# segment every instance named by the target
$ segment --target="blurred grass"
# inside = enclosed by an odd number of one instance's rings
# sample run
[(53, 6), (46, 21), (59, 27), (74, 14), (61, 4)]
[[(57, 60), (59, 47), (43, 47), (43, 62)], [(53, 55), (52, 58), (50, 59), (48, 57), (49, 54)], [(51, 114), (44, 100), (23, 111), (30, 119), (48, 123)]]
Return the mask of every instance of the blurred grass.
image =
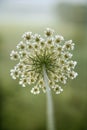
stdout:
[[(30, 89), (29, 87), (25, 88), (23, 88), (19, 86), (17, 81), (12, 80), (10, 76), (10, 69), (13, 68), (14, 64), (10, 59), (9, 55), (11, 50), (15, 48), (17, 44), (21, 39), (21, 35), (26, 31), (40, 32), (44, 30), (45, 26), (21, 25), (12, 24), (14, 25), (7, 25), (3, 24), (1, 25), (0, 26), (0, 78), (1, 94), (2, 112), (1, 110), (2, 121), (2, 125), (0, 129), (1, 130), (45, 130), (46, 128), (46, 101), (45, 94), (41, 94), (37, 96), (35, 96), (30, 93)], [(71, 38), (76, 44), (73, 58), (78, 62), (76, 69), (79, 75), (75, 80), (71, 81), (68, 82), (67, 87), (64, 88), (64, 92), (60, 95), (57, 95), (53, 94), (54, 110), (55, 117), (56, 127), (57, 130), (87, 130), (87, 36), (87, 27), (68, 24), (62, 24), (62, 25), (59, 23), (51, 26), (60, 34), (64, 35), (66, 39)]]

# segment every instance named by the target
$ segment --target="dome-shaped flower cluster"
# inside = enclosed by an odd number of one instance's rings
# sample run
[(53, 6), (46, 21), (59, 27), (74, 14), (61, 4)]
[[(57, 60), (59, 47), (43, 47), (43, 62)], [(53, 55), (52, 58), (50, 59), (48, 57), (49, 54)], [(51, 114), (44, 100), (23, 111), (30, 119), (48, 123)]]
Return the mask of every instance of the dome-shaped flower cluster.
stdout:
[(68, 78), (73, 79), (78, 75), (74, 70), (75, 67), (77, 63), (76, 61), (71, 60), (72, 56), (73, 56), (71, 52), (74, 48), (74, 44), (72, 41), (72, 40), (65, 41), (63, 36), (56, 34), (54, 36), (54, 30), (47, 28), (44, 32), (44, 38), (43, 38), (38, 34), (32, 34), (32, 32), (25, 32), (22, 37), (22, 41), (21, 41), (17, 44), (16, 51), (12, 50), (10, 56), (12, 60), (17, 60), (18, 62), (11, 71), (11, 75), (13, 79), (15, 79), (19, 78), (19, 84), (23, 86), (24, 87), (28, 85), (33, 85), (33, 88), (31, 89), (31, 93), (35, 94), (39, 94), (41, 90), (44, 92), (46, 92), (46, 87), (44, 82), (43, 69), (44, 65), (45, 67), (48, 78), (49, 86), (49, 90), (51, 90), (55, 91), (56, 94), (58, 94), (63, 91), (63, 88), (61, 86), (62, 84), (66, 84)]

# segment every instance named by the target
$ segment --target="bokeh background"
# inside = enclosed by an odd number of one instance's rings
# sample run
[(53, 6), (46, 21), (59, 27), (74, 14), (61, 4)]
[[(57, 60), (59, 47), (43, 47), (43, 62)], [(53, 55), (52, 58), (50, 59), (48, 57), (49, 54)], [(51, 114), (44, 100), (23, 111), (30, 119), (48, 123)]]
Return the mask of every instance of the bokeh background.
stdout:
[(51, 27), (57, 32), (65, 37), (65, 39), (72, 39), (76, 43), (74, 53), (74, 58), (78, 63), (78, 64), (75, 70), (79, 73), (78, 77), (72, 81), (69, 81), (66, 87), (64, 87), (64, 91), (62, 94), (58, 95), (53, 94), (54, 114), (55, 118), (56, 130), (87, 130), (87, 0), (70, 0), (72, 1), (66, 0), (0, 0), (0, 109), (1, 107), (0, 114), (0, 121), (1, 127), (0, 125), (0, 130), (46, 130), (46, 95), (42, 93), (42, 94), (35, 96), (30, 93), (30, 87), (23, 88), (19, 85), (17, 81), (12, 80), (10, 76), (10, 69), (12, 69), (15, 63), (11, 61), (9, 55), (11, 50), (15, 48), (17, 44), (21, 39), (21, 35), (26, 31), (32, 31), (33, 33), (37, 32), (43, 35), (43, 32), (46, 27)]

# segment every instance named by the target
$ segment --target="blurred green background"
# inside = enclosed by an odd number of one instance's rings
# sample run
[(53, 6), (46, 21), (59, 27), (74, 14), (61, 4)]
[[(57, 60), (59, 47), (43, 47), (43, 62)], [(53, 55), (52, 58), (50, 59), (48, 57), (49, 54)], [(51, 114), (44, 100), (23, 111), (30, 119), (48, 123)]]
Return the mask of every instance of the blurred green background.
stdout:
[(78, 62), (76, 69), (75, 69), (78, 73), (78, 77), (72, 81), (68, 81), (67, 85), (64, 89), (63, 93), (59, 95), (52, 93), (53, 97), (54, 111), (56, 130), (87, 130), (87, 5), (86, 1), (77, 1), (79, 0), (69, 2), (68, 0), (64, 1), (52, 0), (46, 0), (42, 1), (38, 0), (37, 1), (33, 0), (32, 1), (24, 0), (14, 0), (16, 1), (8, 0), (0, 0), (0, 101), (1, 101), (0, 105), (1, 109), (0, 114), (1, 118), (0, 122), (1, 126), (0, 125), (0, 130), (46, 130), (46, 95), (42, 93), (36, 96), (31, 94), (29, 87), (23, 88), (19, 85), (17, 81), (12, 80), (10, 76), (10, 71), (16, 63), (10, 60), (10, 54), (11, 50), (15, 48), (17, 44), (21, 39), (21, 35), (26, 31), (31, 31), (34, 33), (38, 32), (42, 35), (45, 28), (50, 27), (54, 29), (57, 32), (65, 37), (65, 39), (72, 39), (76, 43), (74, 53), (73, 59)]

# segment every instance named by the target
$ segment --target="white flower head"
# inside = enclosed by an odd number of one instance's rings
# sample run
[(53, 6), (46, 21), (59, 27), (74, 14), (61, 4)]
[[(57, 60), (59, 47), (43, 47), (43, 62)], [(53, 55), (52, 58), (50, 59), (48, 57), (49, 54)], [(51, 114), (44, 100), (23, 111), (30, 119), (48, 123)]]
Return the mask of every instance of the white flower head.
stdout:
[(40, 91), (38, 87), (36, 85), (35, 87), (31, 89), (31, 93), (35, 94), (35, 95), (40, 93)]
[(28, 78), (24, 77), (26, 78), (21, 78), (19, 82), (20, 85), (22, 85), (22, 87), (26, 87), (26, 86), (28, 82)]
[(34, 37), (35, 42), (40, 42), (41, 38), (42, 37), (38, 34), (35, 34)]
[(46, 28), (46, 30), (44, 32), (46, 37), (48, 37), (52, 36), (52, 35), (54, 32), (54, 30), (50, 28)]
[(45, 46), (45, 41), (46, 40), (42, 39), (41, 38), (40, 43), (41, 48)]
[(64, 54), (64, 59), (67, 60), (71, 59), (73, 55), (72, 54), (68, 52), (64, 52), (63, 56)]
[(33, 37), (32, 32), (25, 32), (22, 36), (22, 38), (26, 41), (30, 41), (32, 38)]
[(22, 41), (17, 45), (17, 49), (24, 50), (26, 49), (26, 44)]
[(64, 90), (60, 87), (62, 86), (56, 85), (55, 84), (54, 90), (56, 94), (59, 94)]
[(64, 84), (66, 84), (67, 77), (66, 76), (62, 76), (62, 74), (59, 78), (60, 82)]
[[(11, 70), (11, 77), (14, 79), (19, 79), (19, 84), (24, 87), (28, 86), (29, 85), (33, 86), (33, 88), (31, 88), (31, 93), (35, 94), (35, 95), (40, 93), (40, 91), (41, 89), (44, 93), (47, 92), (47, 91), (44, 79), (43, 68), (45, 67), (48, 78), (48, 83), (50, 92), (52, 89), (56, 94), (60, 94), (63, 90), (62, 85), (65, 85), (67, 82), (67, 78), (72, 79), (76, 78), (78, 74), (74, 71), (75, 65), (76, 67), (77, 62), (72, 60), (72, 56), (73, 56), (72, 52), (74, 48), (74, 44), (72, 41), (72, 40), (65, 41), (63, 36), (61, 35), (55, 35), (53, 29), (47, 28), (44, 32), (44, 34), (45, 38), (38, 34), (34, 34), (31, 32), (25, 32), (22, 37), (22, 41), (18, 43), (17, 47), (17, 51), (15, 51), (13, 50), (10, 55), (10, 56), (12, 60), (16, 60), (19, 62), (15, 65), (14, 69)], [(61, 84), (61, 87), (58, 85)]]
[(63, 41), (64, 41), (64, 37), (60, 35), (55, 35), (55, 43), (59, 43)]
[(17, 51), (12, 50), (10, 56), (11, 60), (18, 60), (19, 59), (19, 55)]
[(67, 64), (69, 68), (73, 68), (74, 69), (77, 64), (77, 62), (75, 61), (71, 61), (73, 60), (69, 61), (68, 60)]
[(24, 51), (20, 51), (20, 57), (22, 58), (26, 58), (28, 55), (28, 53), (25, 49)]
[(15, 79), (19, 77), (20, 71), (19, 71), (15, 68), (13, 69), (11, 69), (10, 74), (13, 79)]
[(53, 45), (54, 43), (53, 38), (49, 38), (48, 40), (47, 38), (47, 44), (49, 45)]
[(16, 66), (19, 71), (22, 71), (24, 68), (23, 62), (22, 64), (21, 62), (16, 65)]
[(68, 40), (70, 41), (66, 41), (63, 47), (64, 49), (69, 50), (73, 50), (74, 49), (74, 45), (76, 45), (71, 41), (73, 40)]
[(62, 52), (63, 48), (61, 45), (57, 45), (56, 50), (57, 48), (58, 52)]
[(71, 79), (73, 79), (77, 77), (78, 75), (78, 73), (73, 71), (71, 71), (68, 73), (68, 77)]
[(27, 43), (26, 47), (28, 52), (33, 51), (33, 44), (29, 43)]

